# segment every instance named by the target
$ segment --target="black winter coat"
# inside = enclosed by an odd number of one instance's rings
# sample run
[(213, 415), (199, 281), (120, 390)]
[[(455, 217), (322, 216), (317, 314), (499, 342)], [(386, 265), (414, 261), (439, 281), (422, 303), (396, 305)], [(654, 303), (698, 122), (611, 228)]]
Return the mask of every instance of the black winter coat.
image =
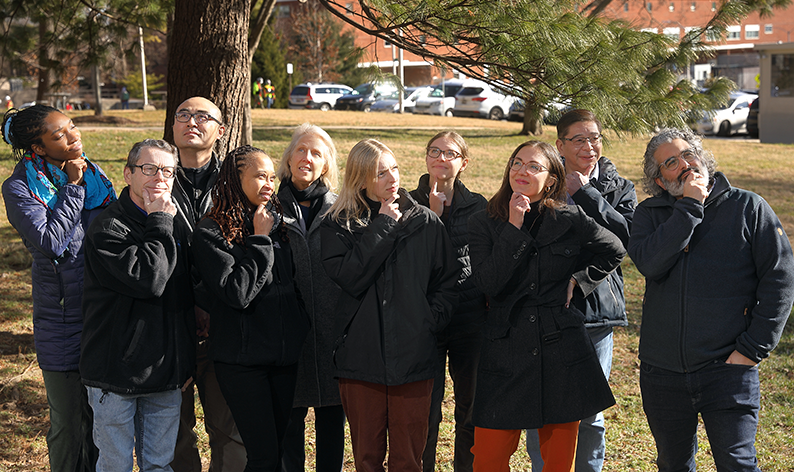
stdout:
[[(462, 329), (466, 330), (479, 329), (485, 320), (486, 310), (486, 299), (484, 295), (471, 278), (471, 267), (468, 242), (468, 220), (470, 216), (486, 207), (487, 201), (482, 195), (469, 191), (462, 182), (456, 179), (454, 195), (449, 211), (448, 217), (443, 222), (456, 253), (457, 259), (462, 269), (456, 285), (459, 296), (459, 304), (447, 329)], [(420, 178), (417, 188), (409, 193), (418, 203), (429, 208), (429, 175), (425, 174)]]
[(160, 392), (180, 388), (193, 373), (195, 366), (195, 319), (190, 268), (189, 233), (179, 220), (164, 212), (144, 213), (131, 201), (128, 187), (122, 191), (118, 201), (112, 204), (94, 220), (87, 231), (84, 243), (85, 253), (84, 291), (82, 303), (84, 316), (80, 370), (84, 384), (122, 394)]
[(321, 261), (321, 216), (331, 207), (337, 196), (330, 191), (321, 197), (322, 204), (309, 228), (305, 230), (298, 218), (301, 213), (290, 186), (283, 185), (278, 194), (284, 209), (284, 222), (286, 226), (296, 272), (296, 280), (311, 322), (311, 327), (306, 339), (298, 366), (296, 389), (293, 403), (294, 407), (320, 407), (341, 405), (341, 401), (338, 382), (334, 379), (334, 369), (332, 357), (335, 334), (335, 309), (342, 291), (326, 274)]
[[(571, 196), (574, 202), (583, 209), (585, 213), (602, 226), (616, 235), (622, 242), (624, 249), (628, 247), (629, 236), (637, 200), (634, 184), (619, 175), (615, 166), (608, 158), (602, 157), (599, 161), (599, 175), (597, 179), (586, 184)], [(574, 305), (585, 314), (587, 328), (614, 326), (624, 326), (628, 324), (625, 306), (623, 274), (619, 266), (586, 298), (577, 291), (573, 300)], [(582, 252), (583, 263), (587, 264), (593, 256), (585, 248)]]
[(402, 215), (398, 222), (388, 216), (376, 214), (364, 227), (351, 222), (350, 230), (330, 217), (324, 219), (321, 227), (323, 264), (327, 273), (344, 291), (337, 309), (337, 337), (334, 358), (337, 377), (393, 386), (434, 378), (437, 370), (436, 333), (447, 325), (457, 302), (456, 284), (460, 269), (445, 229), (437, 215), (414, 201), (403, 188), (397, 201)]
[(292, 259), (288, 243), (278, 236), (280, 230), (275, 226), (271, 236), (254, 235), (252, 221), (248, 221), (251, 231), (243, 245), (226, 243), (218, 224), (210, 218), (204, 218), (193, 233), (193, 250), (198, 271), (207, 290), (214, 296), (210, 311), (210, 358), (215, 361), (249, 366), (262, 365), (286, 366), (297, 363), (309, 326), (308, 319), (294, 282)]
[[(476, 214), (468, 221), (473, 278), (490, 300), (490, 309), (484, 330), (485, 335), (479, 365), (473, 415), (474, 426), (495, 429), (535, 429), (547, 424), (572, 422), (593, 415), (615, 403), (584, 325), (584, 316), (576, 307), (564, 308), (569, 279), (574, 276), (584, 295), (588, 295), (621, 261), (625, 253), (619, 239), (587, 216), (577, 206), (568, 206), (545, 216), (535, 239), (529, 234), (527, 222), (520, 230), (508, 222), (498, 221), (488, 216), (485, 211)], [(594, 254), (588, 266), (578, 265), (579, 255), (584, 248)]]

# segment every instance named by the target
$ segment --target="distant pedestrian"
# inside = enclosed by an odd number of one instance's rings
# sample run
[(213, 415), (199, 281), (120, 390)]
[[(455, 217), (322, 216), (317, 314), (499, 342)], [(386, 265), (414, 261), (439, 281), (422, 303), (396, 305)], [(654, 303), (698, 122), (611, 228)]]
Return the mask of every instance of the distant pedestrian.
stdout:
[(13, 108), (14, 106), (14, 104), (10, 96), (8, 95), (6, 95), (4, 99), (6, 109), (9, 110)]
[(264, 86), (265, 93), (265, 97), (267, 101), (267, 108), (269, 109), (273, 107), (275, 99), (275, 87), (273, 87), (269, 78)]
[(262, 77), (256, 79), (253, 85), (253, 93), (255, 101), (253, 105), (260, 108), (264, 108), (264, 92), (263, 83), (264, 81)]
[(129, 109), (129, 101), (130, 95), (126, 87), (122, 87), (120, 95), (121, 101), (121, 108), (125, 110)]

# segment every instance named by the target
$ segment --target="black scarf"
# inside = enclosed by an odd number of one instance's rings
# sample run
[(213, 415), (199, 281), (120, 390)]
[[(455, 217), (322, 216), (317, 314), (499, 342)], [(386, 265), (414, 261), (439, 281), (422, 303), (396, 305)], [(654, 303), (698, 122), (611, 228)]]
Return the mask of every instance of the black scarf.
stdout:
[(307, 232), (311, 225), (314, 219), (322, 208), (323, 201), (323, 197), (329, 190), (322, 180), (318, 179), (313, 182), (304, 190), (299, 190), (295, 187), (290, 179), (281, 182), (279, 189), (280, 193), (284, 188), (288, 188), (294, 197), (296, 202), (309, 202), (309, 212), (301, 214), (301, 208), (297, 209), (299, 214), (295, 214), (296, 218), (304, 216)]

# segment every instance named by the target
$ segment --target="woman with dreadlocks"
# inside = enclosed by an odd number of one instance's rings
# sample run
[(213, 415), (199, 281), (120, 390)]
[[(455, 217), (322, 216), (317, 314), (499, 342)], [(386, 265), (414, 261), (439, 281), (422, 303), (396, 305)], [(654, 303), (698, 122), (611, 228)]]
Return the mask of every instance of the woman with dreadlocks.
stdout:
[(3, 183), (2, 192), (9, 222), (18, 232), (32, 256), (32, 286), (34, 341), (46, 388), (51, 424), (47, 439), (51, 471), (93, 471), (98, 454), (91, 437), (93, 417), (79, 371), (81, 336), (83, 328), (82, 297), (84, 260), (83, 241), (85, 231), (95, 216), (117, 198), (112, 185), (100, 168), (85, 157), (80, 133), (72, 121), (57, 109), (48, 106), (36, 105), (21, 110), (11, 109), (5, 114), (1, 128), (4, 141), (12, 146), (14, 156), (18, 162), (9, 178)]
[(276, 173), (271, 158), (261, 150), (250, 146), (243, 146), (230, 152), (225, 158), (212, 193), (213, 207), (194, 232), (193, 247), (196, 267), (206, 288), (212, 295), (210, 357), (215, 363), (218, 382), (240, 432), (247, 454), (246, 472), (279, 470), (281, 466), (281, 446), (292, 407), (298, 361), (308, 329), (308, 318), (293, 280), (293, 263), (286, 232), (283, 227), (281, 206), (274, 194)]

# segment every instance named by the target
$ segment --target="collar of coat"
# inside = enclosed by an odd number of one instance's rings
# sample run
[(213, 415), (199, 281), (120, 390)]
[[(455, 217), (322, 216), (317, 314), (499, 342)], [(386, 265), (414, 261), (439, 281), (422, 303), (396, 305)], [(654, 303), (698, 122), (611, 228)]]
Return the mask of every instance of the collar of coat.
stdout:
[[(453, 200), (450, 206), (455, 209), (464, 208), (477, 203), (477, 200), (473, 198), (473, 194), (468, 189), (459, 179), (456, 179), (454, 183), (454, 193)], [(429, 183), (429, 174), (425, 174), (420, 177), (416, 191), (413, 195), (418, 203), (429, 207), (429, 194), (430, 190)]]

